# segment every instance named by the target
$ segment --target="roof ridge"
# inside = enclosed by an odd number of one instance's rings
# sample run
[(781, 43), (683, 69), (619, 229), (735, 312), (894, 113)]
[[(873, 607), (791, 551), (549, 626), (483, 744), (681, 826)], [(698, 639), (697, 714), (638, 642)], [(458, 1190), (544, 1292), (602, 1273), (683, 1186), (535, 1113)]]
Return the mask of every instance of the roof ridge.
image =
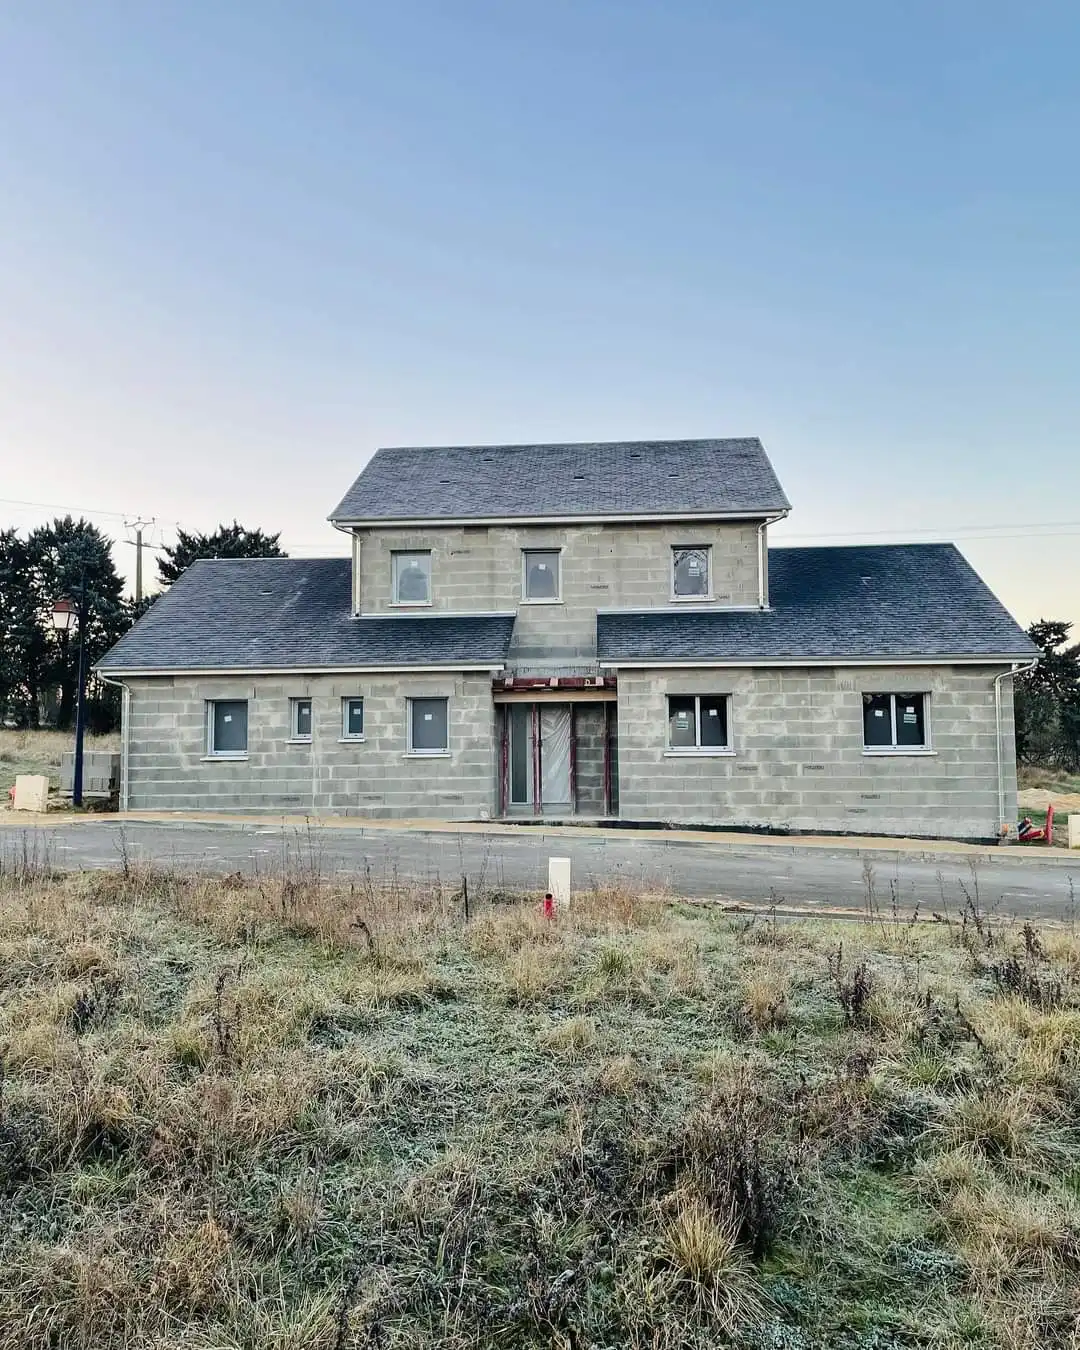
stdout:
[(228, 562), (233, 563), (256, 562), (311, 562), (334, 561), (350, 562), (349, 554), (321, 555), (309, 557), (298, 557), (294, 555), (273, 555), (250, 557), (237, 557), (223, 556), (203, 557), (195, 559), (190, 566), (200, 563), (215, 563)]
[(753, 435), (713, 436), (673, 437), (659, 439), (643, 438), (639, 439), (515, 442), (470, 443), (426, 445), (406, 444), (378, 446), (374, 453), (415, 452), (475, 451), (480, 452), (496, 450), (519, 450), (601, 448), (619, 448), (748, 443), (760, 443), (760, 437)]
[(870, 549), (952, 548), (964, 556), (957, 543), (952, 540), (933, 540), (929, 541), (889, 541), (873, 543), (842, 543), (797, 545), (791, 544), (769, 543), (769, 554), (780, 552), (792, 553), (797, 552), (854, 550), (859, 549), (865, 550)]

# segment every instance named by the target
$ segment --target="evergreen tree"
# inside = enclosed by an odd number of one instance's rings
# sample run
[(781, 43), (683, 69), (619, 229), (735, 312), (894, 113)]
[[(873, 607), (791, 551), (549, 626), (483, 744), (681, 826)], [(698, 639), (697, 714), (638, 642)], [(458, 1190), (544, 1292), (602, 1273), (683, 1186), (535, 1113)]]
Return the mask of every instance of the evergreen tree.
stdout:
[(26, 543), (19, 538), (14, 529), (0, 531), (0, 723), (8, 721), (24, 724), (29, 720), (30, 711), (25, 677), (30, 653), (35, 645), (38, 634), (30, 577), (29, 555)]
[(24, 653), (23, 677), (28, 721), (37, 726), (48, 692), (59, 691), (56, 726), (68, 729), (73, 723), (77, 685), (79, 630), (57, 633), (52, 626), (53, 605), (64, 596), (79, 604), (85, 574), (87, 619), (85, 635), (88, 701), (95, 729), (103, 728), (114, 720), (115, 693), (89, 673), (93, 665), (130, 626), (129, 608), (123, 597), (123, 584), (112, 560), (111, 541), (88, 521), (67, 516), (32, 531), (27, 540), (29, 595), (34, 614), (34, 634)]
[(1080, 768), (1080, 644), (1068, 644), (1072, 626), (1070, 622), (1041, 620), (1031, 625), (1027, 632), (1042, 652), (1036, 667), (1018, 680), (1015, 698), (1017, 746), (1018, 757), (1025, 762), (1074, 771)]
[(178, 528), (177, 543), (165, 548), (158, 560), (158, 576), (162, 586), (171, 585), (195, 560), (207, 558), (250, 558), (287, 556), (278, 544), (280, 532), (270, 535), (258, 528), (250, 530), (235, 521), (230, 525), (220, 525), (213, 534), (191, 533)]

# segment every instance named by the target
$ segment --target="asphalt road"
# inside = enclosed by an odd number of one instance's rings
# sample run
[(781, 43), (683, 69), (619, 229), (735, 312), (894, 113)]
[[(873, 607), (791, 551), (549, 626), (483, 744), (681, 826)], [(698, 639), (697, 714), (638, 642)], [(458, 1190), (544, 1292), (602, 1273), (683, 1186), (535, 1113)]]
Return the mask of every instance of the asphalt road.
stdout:
[(966, 857), (927, 859), (917, 856), (870, 861), (849, 850), (822, 848), (792, 852), (788, 847), (652, 840), (634, 836), (546, 836), (540, 831), (487, 836), (466, 832), (383, 831), (335, 827), (307, 832), (274, 825), (122, 822), (103, 820), (27, 830), (0, 829), (0, 859), (10, 859), (30, 849), (59, 867), (117, 867), (125, 849), (130, 859), (186, 868), (195, 866), (220, 871), (279, 873), (285, 853), (294, 861), (315, 859), (323, 875), (371, 872), (377, 881), (394, 876), (456, 884), (464, 873), (474, 893), (483, 886), (544, 891), (550, 855), (571, 857), (574, 887), (618, 881), (687, 898), (714, 899), (795, 910), (865, 910), (868, 865), (878, 903), (888, 910), (894, 893), (903, 913), (959, 912), (976, 886), (983, 908), (1040, 920), (1073, 921), (1080, 918), (1080, 867), (1024, 861), (980, 861), (973, 870)]

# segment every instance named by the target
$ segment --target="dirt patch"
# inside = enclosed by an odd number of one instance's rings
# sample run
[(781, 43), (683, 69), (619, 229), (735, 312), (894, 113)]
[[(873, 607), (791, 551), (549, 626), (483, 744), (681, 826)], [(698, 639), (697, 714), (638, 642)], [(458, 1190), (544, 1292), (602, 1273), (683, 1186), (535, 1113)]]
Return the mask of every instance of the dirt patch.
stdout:
[(1080, 813), (1080, 793), (1060, 793), (1041, 788), (1022, 789), (1018, 794), (1018, 806), (1023, 809), (1045, 811), (1052, 801), (1056, 814)]

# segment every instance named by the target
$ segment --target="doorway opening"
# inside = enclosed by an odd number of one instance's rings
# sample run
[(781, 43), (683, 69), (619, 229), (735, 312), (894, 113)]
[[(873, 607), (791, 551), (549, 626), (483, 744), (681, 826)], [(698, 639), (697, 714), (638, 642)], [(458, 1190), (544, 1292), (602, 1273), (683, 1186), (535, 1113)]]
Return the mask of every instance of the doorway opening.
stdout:
[(617, 780), (615, 761), (616, 719), (613, 699), (584, 701), (520, 699), (501, 703), (501, 768), (499, 790), (500, 814), (511, 816), (529, 815), (606, 817), (616, 814), (615, 787)]

